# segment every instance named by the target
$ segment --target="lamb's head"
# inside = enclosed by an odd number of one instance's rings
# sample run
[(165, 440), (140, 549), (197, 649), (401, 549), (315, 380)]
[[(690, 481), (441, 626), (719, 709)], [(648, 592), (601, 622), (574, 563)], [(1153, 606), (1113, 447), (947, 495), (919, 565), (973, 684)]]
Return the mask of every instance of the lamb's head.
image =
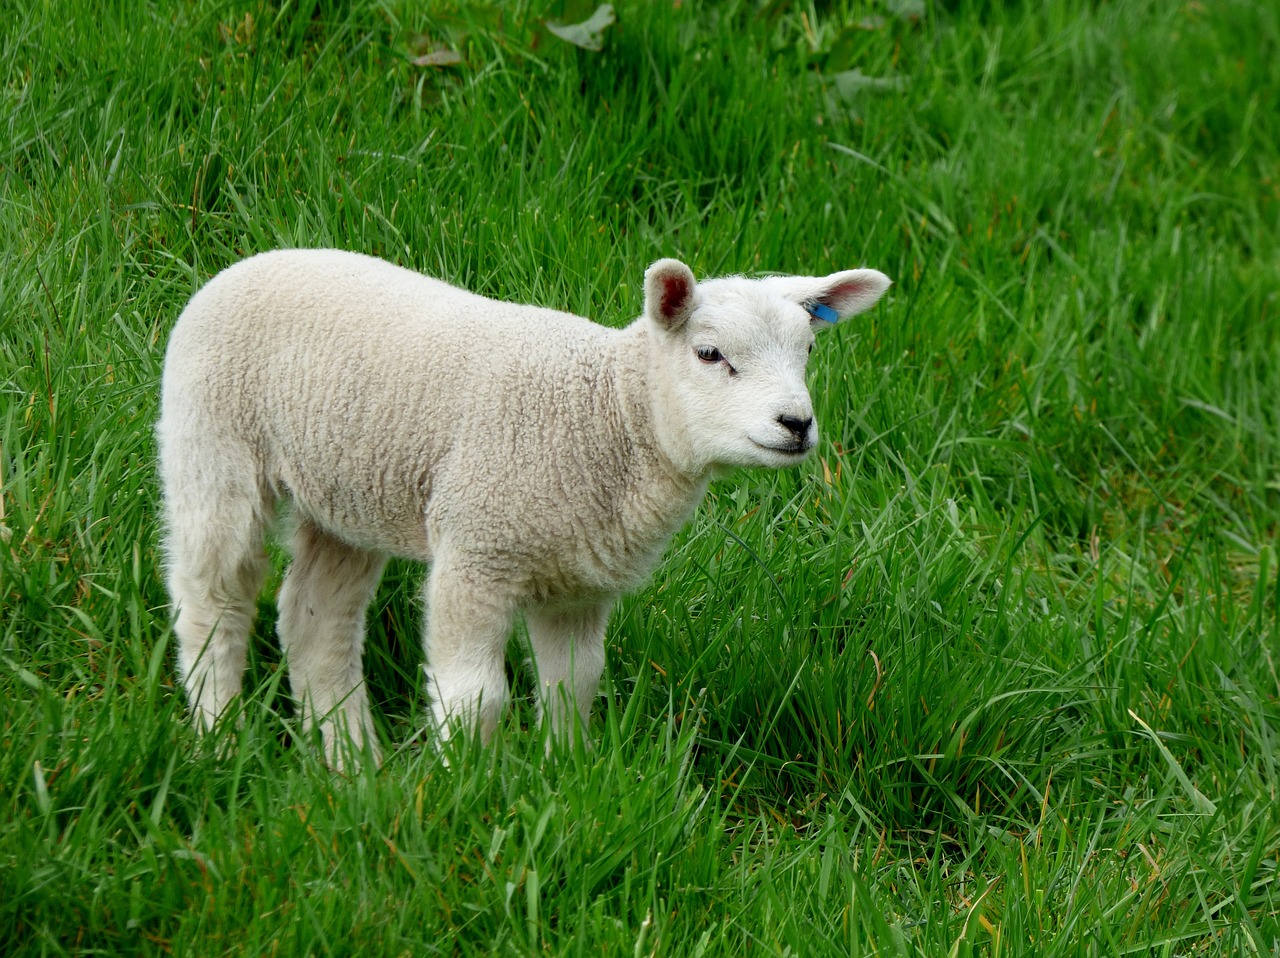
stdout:
[(777, 276), (758, 279), (728, 277), (697, 283), (689, 267), (674, 259), (655, 262), (645, 275), (645, 319), (651, 326), (655, 426), (659, 441), (677, 464), (694, 473), (730, 466), (784, 467), (800, 462), (815, 445), (818, 435), (804, 373), (816, 333), (875, 304), (891, 283), (884, 274), (871, 269), (844, 271), (824, 277)]

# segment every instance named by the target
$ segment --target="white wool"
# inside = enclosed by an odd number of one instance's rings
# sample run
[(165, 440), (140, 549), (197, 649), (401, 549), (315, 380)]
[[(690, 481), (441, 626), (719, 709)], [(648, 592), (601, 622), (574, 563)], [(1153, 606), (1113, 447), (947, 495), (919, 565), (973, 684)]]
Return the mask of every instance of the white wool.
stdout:
[(645, 275), (645, 314), (620, 331), (557, 311), (487, 299), (368, 256), (329, 250), (290, 250), (257, 255), (221, 272), (193, 297), (173, 330), (165, 362), (159, 435), (169, 575), (182, 676), (199, 726), (209, 726), (240, 691), (246, 646), (265, 566), (263, 541), (280, 499), (293, 503), (292, 562), (279, 596), (279, 631), (293, 686), (309, 722), (320, 720), (332, 762), (343, 761), (341, 729), (358, 749), (376, 750), (361, 668), (365, 610), (389, 555), (428, 561), (426, 648), (435, 717), (444, 735), (459, 720), (492, 733), (506, 698), (503, 654), (516, 613), (523, 613), (550, 722), (558, 729), (587, 714), (603, 668), (605, 626), (615, 598), (642, 583), (717, 471), (732, 466), (786, 466), (801, 461), (817, 441), (804, 370), (817, 322), (805, 308), (820, 303), (844, 317), (872, 306), (890, 282), (875, 270), (853, 270), (822, 277), (723, 278), (698, 284), (684, 263), (661, 259)]

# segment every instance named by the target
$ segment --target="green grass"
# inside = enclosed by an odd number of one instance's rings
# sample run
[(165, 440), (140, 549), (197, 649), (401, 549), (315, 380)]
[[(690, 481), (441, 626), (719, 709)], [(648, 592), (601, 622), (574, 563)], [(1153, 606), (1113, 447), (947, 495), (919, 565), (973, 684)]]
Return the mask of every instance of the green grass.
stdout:
[[(544, 17), (581, 18), (590, 6), (403, 3), (17, 0), (0, 18), (0, 953), (14, 954), (1269, 955), (1280, 953), (1280, 602), (1276, 540), (1280, 495), (1280, 19), (1273, 4), (1113, 2), (621, 3), (601, 53), (579, 51), (539, 28)], [(718, 482), (651, 582), (615, 612), (591, 752), (543, 754), (525, 677), (495, 746), (424, 747), (416, 568), (394, 564), (372, 610), (368, 671), (389, 756), (383, 768), (336, 780), (298, 736), (264, 598), (242, 723), (201, 741), (186, 727), (158, 566), (153, 431), (164, 339), (187, 297), (213, 273), (244, 255), (282, 245), (333, 245), (378, 254), (490, 295), (570, 309), (618, 326), (639, 312), (642, 269), (674, 254), (703, 274), (879, 267), (898, 284), (877, 310), (823, 337), (811, 386), (824, 436), (817, 457), (795, 472), (744, 472)], [(412, 64), (438, 44), (463, 54), (456, 68)]]

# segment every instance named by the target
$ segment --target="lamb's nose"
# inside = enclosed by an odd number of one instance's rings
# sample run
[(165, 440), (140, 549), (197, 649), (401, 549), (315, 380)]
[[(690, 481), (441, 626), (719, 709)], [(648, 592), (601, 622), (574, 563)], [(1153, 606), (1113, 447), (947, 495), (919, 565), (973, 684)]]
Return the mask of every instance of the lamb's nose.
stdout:
[(793, 434), (798, 441), (803, 441), (807, 438), (809, 430), (813, 422), (813, 417), (808, 417), (803, 419), (791, 416), (783, 415), (777, 416), (777, 422)]

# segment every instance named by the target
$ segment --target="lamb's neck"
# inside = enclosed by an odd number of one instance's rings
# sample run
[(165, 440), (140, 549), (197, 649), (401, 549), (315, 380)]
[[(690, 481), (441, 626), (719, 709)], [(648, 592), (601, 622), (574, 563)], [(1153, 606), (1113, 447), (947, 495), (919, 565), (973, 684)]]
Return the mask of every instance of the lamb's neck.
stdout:
[(626, 435), (631, 439), (630, 449), (634, 459), (632, 466), (645, 486), (672, 504), (686, 503), (691, 510), (701, 498), (711, 477), (710, 470), (692, 462), (679, 438), (673, 434), (673, 424), (660, 421), (654, 410), (654, 384), (651, 371), (649, 333), (646, 322), (641, 320), (622, 330), (613, 338), (609, 369), (619, 416)]

